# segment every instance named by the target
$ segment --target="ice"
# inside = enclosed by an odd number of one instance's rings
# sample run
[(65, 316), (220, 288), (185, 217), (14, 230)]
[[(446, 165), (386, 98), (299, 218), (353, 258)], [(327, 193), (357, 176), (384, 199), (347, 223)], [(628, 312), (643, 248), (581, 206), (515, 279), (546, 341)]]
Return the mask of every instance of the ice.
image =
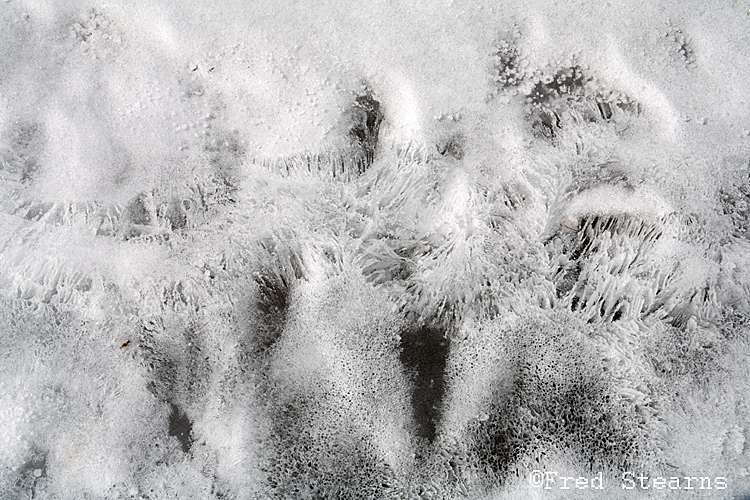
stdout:
[(353, 6), (335, 2), (133, 2), (5, 0), (0, 12), (0, 498), (290, 498), (547, 498), (532, 482), (534, 470), (604, 478), (606, 491), (553, 490), (553, 498), (619, 496), (624, 472), (672, 477), (711, 477), (705, 498), (740, 498), (750, 492), (747, 407), (750, 299), (750, 224), (748, 7), (739, 2), (376, 2)]

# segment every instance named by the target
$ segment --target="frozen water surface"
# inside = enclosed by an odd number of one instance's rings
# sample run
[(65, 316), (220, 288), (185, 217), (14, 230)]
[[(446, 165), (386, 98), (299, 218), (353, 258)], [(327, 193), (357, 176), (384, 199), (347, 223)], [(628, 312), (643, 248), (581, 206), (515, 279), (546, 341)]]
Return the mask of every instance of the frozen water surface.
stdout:
[(750, 2), (389, 2), (56, 2), (8, 0), (0, 3), (0, 497), (10, 499), (248, 499), (745, 498), (750, 492), (750, 376)]

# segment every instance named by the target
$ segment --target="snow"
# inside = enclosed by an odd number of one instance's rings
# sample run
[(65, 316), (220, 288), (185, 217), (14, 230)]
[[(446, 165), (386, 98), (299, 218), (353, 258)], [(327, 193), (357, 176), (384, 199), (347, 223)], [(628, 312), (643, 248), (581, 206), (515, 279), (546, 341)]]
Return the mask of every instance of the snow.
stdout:
[(605, 477), (607, 491), (553, 491), (555, 499), (620, 494), (622, 473), (726, 478), (727, 489), (704, 491), (707, 498), (740, 497), (750, 491), (747, 410), (750, 300), (750, 53), (750, 2), (734, 2), (372, 1), (354, 6), (335, 1), (199, 2), (92, 0), (5, 0), (0, 12), (0, 498), (547, 498), (529, 481), (534, 470)]

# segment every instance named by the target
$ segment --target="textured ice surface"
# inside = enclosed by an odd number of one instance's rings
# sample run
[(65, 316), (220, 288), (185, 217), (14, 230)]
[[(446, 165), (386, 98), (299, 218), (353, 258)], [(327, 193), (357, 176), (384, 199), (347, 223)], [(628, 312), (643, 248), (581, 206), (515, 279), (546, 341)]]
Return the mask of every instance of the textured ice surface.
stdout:
[[(319, 499), (660, 498), (666, 497), (741, 498), (750, 492), (748, 378), (750, 294), (750, 2), (719, 2), (373, 2), (358, 6), (335, 2), (54, 2), (7, 0), (0, 4), (0, 497), (67, 499)], [(603, 490), (534, 487), (535, 471), (602, 479)], [(631, 478), (647, 474), (649, 490)]]

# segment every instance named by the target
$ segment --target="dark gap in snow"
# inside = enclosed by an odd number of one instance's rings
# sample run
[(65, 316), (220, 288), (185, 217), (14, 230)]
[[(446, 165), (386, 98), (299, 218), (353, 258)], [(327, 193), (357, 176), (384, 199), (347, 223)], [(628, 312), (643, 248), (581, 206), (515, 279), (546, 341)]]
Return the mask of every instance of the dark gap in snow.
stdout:
[(730, 218), (733, 228), (733, 236), (745, 239), (750, 239), (750, 174), (746, 179), (744, 183), (726, 188), (722, 188), (719, 193), (722, 210), (723, 214)]
[(520, 54), (515, 43), (504, 40), (499, 40), (496, 45), (496, 50), (494, 56), (494, 73), (493, 78), (496, 86), (502, 89), (518, 86), (525, 77), (525, 72), (519, 65)]
[(423, 327), (405, 331), (401, 336), (401, 348), (400, 359), (406, 369), (413, 376), (412, 395), (412, 404), (414, 417), (416, 421), (419, 435), (431, 441), (435, 438), (436, 426), (441, 414), (441, 406), (445, 388), (444, 372), (448, 353), (448, 340), (444, 329)]
[[(367, 163), (367, 156), (358, 143), (343, 150), (325, 150), (318, 152), (305, 152), (286, 157), (263, 159), (257, 160), (261, 165), (285, 176), (294, 176), (303, 173), (318, 175), (346, 182), (365, 172), (371, 163)], [(374, 159), (374, 150), (372, 155)]]
[(152, 193), (141, 192), (128, 202), (123, 213), (120, 228), (120, 236), (125, 241), (151, 235), (155, 232), (156, 212), (154, 205)]
[(36, 451), (29, 458), (10, 475), (2, 475), (7, 482), (0, 485), (0, 495), (3, 498), (38, 498), (38, 494), (44, 489), (47, 477), (47, 454)]
[(264, 262), (254, 274), (254, 281), (258, 287), (257, 306), (257, 315), (256, 331), (257, 347), (263, 350), (272, 346), (282, 333), (286, 324), (288, 310), (290, 303), (290, 294), (295, 282), (306, 277), (306, 266), (300, 249), (280, 242), (272, 238), (268, 238), (259, 242)]
[(270, 316), (277, 317), (283, 316), (288, 306), (289, 292), (288, 285), (282, 277), (275, 278), (267, 276), (257, 275), (256, 280), (260, 290), (261, 295), (258, 301), (259, 310), (263, 313)]
[(36, 478), (46, 476), (47, 472), (47, 454), (39, 453), (34, 453), (31, 458), (24, 463), (19, 469), (19, 475), (24, 476), (28, 474), (32, 475)]
[(547, 108), (540, 110), (532, 123), (532, 128), (539, 137), (549, 140), (553, 140), (557, 136), (558, 130), (562, 130), (562, 122), (559, 114), (555, 110)]
[(171, 230), (178, 230), (185, 229), (187, 225), (187, 214), (184, 207), (186, 202), (178, 199), (174, 198), (163, 208), (162, 212), (163, 216)]
[(355, 99), (352, 108), (352, 114), (353, 124), (349, 131), (350, 136), (355, 146), (355, 156), (358, 157), (356, 162), (357, 168), (357, 176), (365, 172), (373, 163), (378, 143), (379, 132), (383, 117), (380, 102), (375, 99), (371, 91), (367, 90)]
[[(616, 89), (608, 88), (600, 82), (585, 73), (581, 67), (574, 65), (559, 69), (552, 74), (545, 71), (530, 72), (530, 70), (523, 73), (523, 78), (528, 79), (533, 86), (529, 92), (524, 95), (526, 106), (526, 117), (531, 126), (532, 135), (557, 145), (560, 138), (560, 131), (567, 128), (600, 122), (611, 126), (613, 131), (619, 135), (627, 133), (632, 119), (641, 113), (640, 105), (623, 92)], [(579, 153), (583, 152), (583, 144), (577, 144), (580, 148)], [(517, 95), (514, 90), (510, 95)]]
[(562, 115), (570, 105), (570, 100), (577, 99), (583, 96), (585, 85), (592, 79), (584, 76), (581, 68), (577, 66), (559, 70), (554, 76), (541, 76), (530, 92), (526, 97), (531, 106), (531, 117), (532, 129), (536, 135), (549, 141), (553, 141), (563, 127), (563, 119)]
[(616, 308), (616, 309), (612, 316), (612, 321), (618, 321), (622, 319), (623, 313), (623, 307), (618, 307), (620, 308)]
[(147, 195), (144, 193), (140, 193), (128, 203), (126, 211), (128, 219), (132, 224), (145, 225), (150, 225), (153, 221), (151, 212), (149, 209), (147, 201)]
[(268, 348), (274, 344), (281, 334), (286, 323), (287, 313), (289, 302), (289, 288), (284, 278), (259, 274), (254, 278), (259, 288), (259, 296), (257, 305), (260, 316), (259, 328), (257, 337), (261, 348)]
[(465, 139), (463, 135), (458, 133), (452, 135), (445, 140), (440, 142), (437, 146), (438, 151), (441, 156), (448, 156), (460, 160), (464, 157), (465, 151)]
[(183, 452), (188, 453), (192, 445), (192, 423), (188, 417), (173, 403), (170, 402), (171, 413), (169, 419), (169, 436), (176, 437), (180, 443)]
[(30, 473), (36, 477), (47, 476), (47, 454), (36, 453), (22, 465), (19, 471), (20, 475), (26, 475), (26, 473)]
[(605, 121), (611, 119), (613, 114), (611, 105), (608, 102), (601, 101), (597, 102), (597, 107), (601, 116)]
[(343, 147), (337, 146), (328, 149), (324, 147), (316, 151), (306, 151), (282, 157), (259, 159), (259, 163), (284, 175), (295, 175), (299, 173), (317, 174), (346, 182), (363, 174), (373, 163), (376, 155), (381, 124), (384, 118), (380, 103), (366, 86), (362, 93), (356, 96), (349, 109), (342, 117), (344, 127), (348, 128), (348, 138), (349, 144)]
[(528, 96), (534, 106), (538, 106), (549, 103), (555, 99), (565, 95), (578, 95), (582, 93), (584, 87), (590, 78), (584, 76), (582, 69), (576, 65), (572, 67), (560, 70), (553, 76), (549, 78), (540, 80), (536, 83)]

